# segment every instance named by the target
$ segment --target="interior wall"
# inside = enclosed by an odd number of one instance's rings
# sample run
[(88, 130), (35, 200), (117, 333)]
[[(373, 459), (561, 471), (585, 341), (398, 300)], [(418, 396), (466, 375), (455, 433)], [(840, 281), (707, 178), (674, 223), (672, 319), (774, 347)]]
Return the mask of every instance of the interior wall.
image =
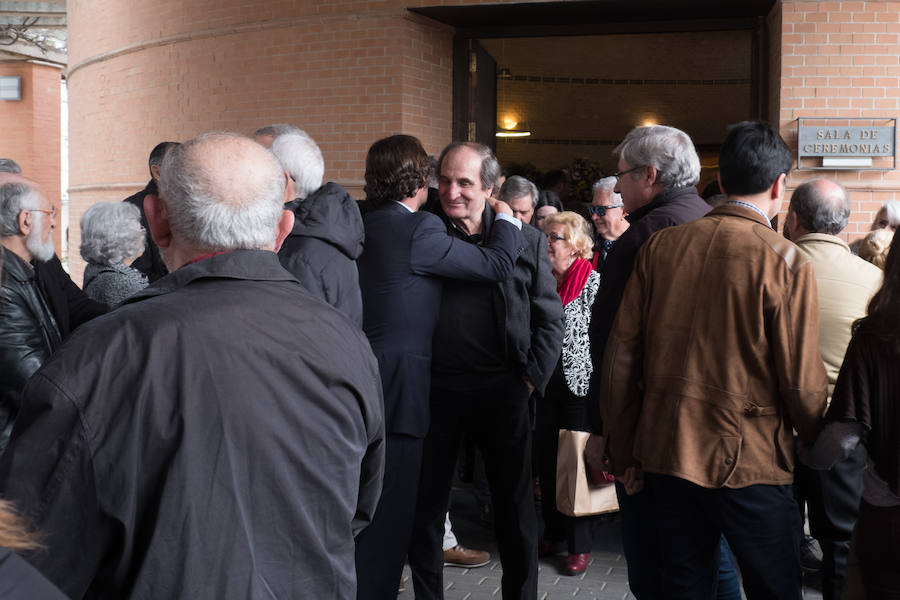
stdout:
[[(541, 171), (570, 166), (577, 157), (593, 159), (607, 175), (615, 171), (615, 158), (611, 152), (632, 127), (652, 123), (671, 125), (688, 132), (700, 151), (704, 166), (715, 166), (718, 145), (724, 138), (728, 124), (747, 119), (751, 113), (751, 31), (708, 32), (502, 39), (480, 41), (498, 62), (498, 70), (509, 69), (509, 77), (498, 76), (498, 127), (508, 118), (532, 132), (530, 137), (498, 139), (497, 154), (502, 164), (531, 163)], [(705, 170), (700, 186), (714, 177), (714, 170)]]

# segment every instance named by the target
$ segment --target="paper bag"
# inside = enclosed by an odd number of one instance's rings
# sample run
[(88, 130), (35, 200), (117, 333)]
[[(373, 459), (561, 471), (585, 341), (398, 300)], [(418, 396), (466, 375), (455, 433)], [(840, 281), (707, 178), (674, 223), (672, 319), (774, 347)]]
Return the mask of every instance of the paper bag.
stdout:
[(583, 456), (585, 445), (590, 434), (586, 432), (561, 429), (559, 433), (557, 468), (556, 504), (559, 511), (564, 514), (577, 517), (618, 511), (618, 504), (614, 484), (609, 483), (594, 487), (588, 481)]

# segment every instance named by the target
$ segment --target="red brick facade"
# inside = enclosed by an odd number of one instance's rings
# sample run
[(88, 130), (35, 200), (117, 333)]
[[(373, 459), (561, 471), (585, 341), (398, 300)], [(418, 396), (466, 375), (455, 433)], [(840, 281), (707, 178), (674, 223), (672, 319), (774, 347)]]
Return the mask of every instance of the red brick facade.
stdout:
[[(0, 157), (11, 158), (17, 161), (21, 167), (24, 175), (38, 182), (46, 196), (58, 207), (60, 195), (60, 129), (61, 91), (60, 68), (24, 62), (0, 63), (0, 75), (21, 77), (22, 100), (18, 101), (0, 101), (0, 121), (3, 125), (3, 134), (0, 138)], [(60, 248), (61, 227), (57, 227), (54, 233), (55, 247)]]
[[(97, 201), (120, 199), (143, 186), (147, 179), (146, 161), (149, 150), (160, 140), (184, 140), (204, 131), (225, 129), (249, 133), (261, 125), (287, 121), (304, 127), (321, 145), (326, 162), (326, 178), (340, 182), (359, 195), (366, 149), (377, 138), (402, 131), (420, 137), (428, 151), (436, 154), (452, 135), (453, 28), (409, 12), (406, 7), (433, 5), (437, 2), (388, 0), (320, 2), (309, 0), (205, 0), (140, 3), (111, 0), (69, 1), (69, 40), (71, 248), (79, 243), (77, 222), (86, 207)], [(899, 106), (900, 2), (777, 2), (768, 17), (770, 111), (790, 143), (796, 143), (796, 118), (807, 116), (897, 116)], [(866, 229), (876, 208), (900, 189), (900, 173), (854, 172), (796, 172), (790, 179), (791, 186), (816, 174), (837, 178), (852, 191), (855, 213), (848, 238)], [(80, 263), (73, 251), (73, 274), (80, 279)], [(480, 4), (469, 0), (451, 0), (441, 5)], [(619, 133), (638, 123), (618, 123)], [(689, 117), (683, 120), (692, 135)]]

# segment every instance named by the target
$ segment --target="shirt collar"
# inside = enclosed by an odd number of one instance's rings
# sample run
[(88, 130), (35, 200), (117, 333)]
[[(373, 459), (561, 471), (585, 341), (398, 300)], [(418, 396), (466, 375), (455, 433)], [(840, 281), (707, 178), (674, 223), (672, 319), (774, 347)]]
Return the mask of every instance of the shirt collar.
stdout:
[(753, 204), (738, 200), (728, 200), (727, 203), (744, 207), (754, 211), (763, 217), (764, 221), (771, 229), (771, 221), (764, 211), (757, 206)]

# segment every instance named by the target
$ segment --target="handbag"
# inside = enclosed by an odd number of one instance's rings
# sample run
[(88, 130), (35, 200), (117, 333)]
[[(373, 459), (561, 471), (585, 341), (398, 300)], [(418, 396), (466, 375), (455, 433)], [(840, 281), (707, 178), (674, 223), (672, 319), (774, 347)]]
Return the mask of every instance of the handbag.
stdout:
[(558, 512), (576, 517), (614, 512), (619, 509), (614, 483), (604, 483), (596, 486), (589, 482), (584, 461), (584, 448), (591, 433), (586, 432), (563, 429), (559, 430), (556, 482), (556, 503)]

